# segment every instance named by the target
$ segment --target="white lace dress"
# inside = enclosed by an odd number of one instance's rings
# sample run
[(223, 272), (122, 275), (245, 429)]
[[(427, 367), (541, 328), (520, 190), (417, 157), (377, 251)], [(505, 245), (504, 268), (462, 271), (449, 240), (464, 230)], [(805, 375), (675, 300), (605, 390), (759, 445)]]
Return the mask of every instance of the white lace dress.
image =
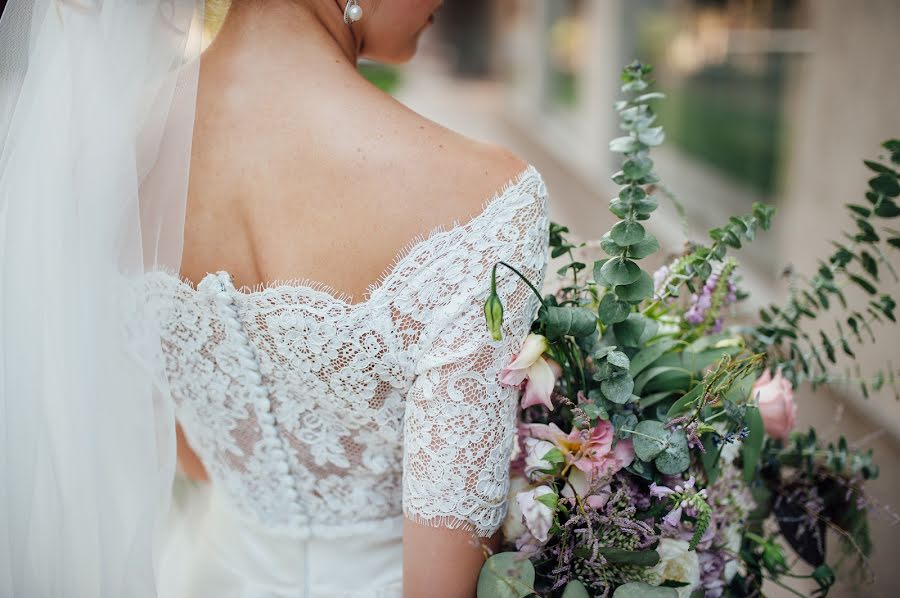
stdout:
[(503, 340), (493, 342), (484, 320), (483, 305), (489, 291), (491, 267), (502, 259), (541, 287), (548, 258), (548, 199), (543, 179), (530, 165), (469, 220), (413, 240), (358, 304), (308, 280), (284, 281), (254, 289), (236, 289), (226, 271), (208, 274), (195, 288), (173, 272), (152, 271), (144, 278), (164, 322), (163, 345), (171, 388), (185, 435), (207, 469), (211, 482), (190, 487), (176, 502), (161, 561), (161, 598), (401, 597), (403, 516), (426, 525), (466, 529), (485, 537), (498, 529), (506, 513), (509, 461), (515, 437), (516, 389), (499, 385), (497, 375), (519, 348), (539, 305), (537, 297), (508, 268), (498, 267), (498, 292), (505, 306)]

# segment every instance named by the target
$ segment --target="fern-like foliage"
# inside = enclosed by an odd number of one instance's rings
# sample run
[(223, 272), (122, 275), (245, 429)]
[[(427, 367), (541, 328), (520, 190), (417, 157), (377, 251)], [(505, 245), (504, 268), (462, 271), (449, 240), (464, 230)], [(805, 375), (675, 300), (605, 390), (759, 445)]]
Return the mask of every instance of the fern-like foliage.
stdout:
[[(873, 324), (896, 323), (895, 299), (882, 289), (887, 279), (897, 281), (897, 275), (886, 256), (890, 251), (900, 249), (900, 231), (888, 225), (900, 215), (897, 199), (900, 194), (900, 140), (892, 139), (881, 145), (888, 153), (879, 160), (866, 160), (865, 164), (874, 174), (865, 193), (867, 204), (851, 203), (846, 205), (851, 226), (841, 240), (832, 243), (834, 249), (829, 257), (819, 261), (817, 272), (800, 288), (795, 288), (784, 305), (771, 304), (759, 310), (761, 323), (752, 330), (749, 341), (754, 350), (768, 353), (779, 362), (784, 374), (796, 385), (807, 380), (814, 385), (835, 381), (832, 371), (840, 352), (853, 359), (857, 358), (852, 347), (875, 341)], [(887, 370), (879, 372), (869, 380), (856, 380), (863, 394), (867, 396), (870, 390), (879, 390), (887, 384), (897, 393), (897, 374), (889, 364)], [(835, 319), (834, 324), (814, 335), (804, 330), (806, 323), (825, 317), (834, 306), (840, 306), (841, 312)], [(850, 310), (845, 293), (846, 286), (858, 287), (869, 297), (864, 308)]]

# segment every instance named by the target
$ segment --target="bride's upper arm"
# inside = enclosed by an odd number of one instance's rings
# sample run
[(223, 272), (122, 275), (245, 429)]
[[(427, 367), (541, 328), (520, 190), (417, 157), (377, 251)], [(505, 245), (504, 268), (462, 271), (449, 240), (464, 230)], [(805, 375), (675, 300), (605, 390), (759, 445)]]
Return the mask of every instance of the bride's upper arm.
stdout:
[[(489, 291), (491, 267), (500, 260), (512, 265), (539, 288), (544, 277), (547, 255), (547, 215), (538, 196), (544, 187), (536, 176), (519, 179), (521, 190), (453, 244), (452, 262), (427, 271), (451, 273), (447, 281), (429, 279), (422, 284), (437, 285), (441, 293), (422, 293), (427, 296), (439, 295), (447, 305), (435, 311), (431, 334), (427, 333), (413, 386), (407, 396), (404, 423), (403, 495), (404, 527), (404, 592), (406, 596), (473, 597), (486, 547), (496, 549), (496, 533), (506, 512), (509, 460), (515, 438), (515, 416), (519, 389), (500, 385), (498, 375), (524, 341), (540, 301), (525, 283), (505, 267), (497, 269), (497, 291), (505, 308), (501, 341), (492, 339), (482, 310)], [(499, 191), (523, 173), (528, 164), (508, 159), (495, 191)]]

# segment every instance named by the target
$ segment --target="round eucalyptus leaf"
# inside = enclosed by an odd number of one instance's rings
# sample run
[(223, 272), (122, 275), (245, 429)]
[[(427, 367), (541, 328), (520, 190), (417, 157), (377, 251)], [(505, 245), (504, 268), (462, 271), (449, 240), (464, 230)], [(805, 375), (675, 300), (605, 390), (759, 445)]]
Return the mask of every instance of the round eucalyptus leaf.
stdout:
[(556, 340), (568, 335), (576, 337), (589, 335), (596, 330), (597, 320), (592, 311), (582, 307), (564, 306), (547, 306), (544, 319), (546, 337), (550, 340)]
[(689, 449), (685, 432), (680, 429), (670, 430), (667, 446), (654, 462), (658, 470), (665, 475), (675, 475), (687, 470), (690, 464), (690, 456)]
[(618, 198), (616, 198), (611, 201), (609, 205), (609, 209), (613, 214), (619, 218), (625, 218), (629, 215), (630, 210), (629, 206), (624, 202)]
[(640, 277), (641, 269), (634, 261), (624, 258), (612, 258), (603, 264), (601, 268), (601, 273), (603, 278), (613, 285), (624, 285), (629, 284), (635, 281)]
[(644, 238), (637, 243), (630, 245), (628, 249), (629, 258), (637, 259), (642, 259), (657, 252), (660, 248), (658, 240), (650, 232), (645, 232)]
[(612, 598), (678, 598), (679, 595), (676, 589), (668, 587), (656, 586), (652, 586), (643, 582), (631, 582), (618, 587), (614, 592)]
[(615, 224), (610, 231), (611, 238), (617, 244), (621, 246), (628, 246), (639, 242), (644, 239), (645, 232), (644, 228), (639, 222), (627, 220), (622, 220)]
[(631, 310), (630, 304), (618, 300), (613, 293), (606, 293), (601, 300), (598, 311), (600, 321), (607, 325), (614, 324), (626, 320)]
[(624, 251), (624, 247), (616, 243), (612, 238), (610, 232), (606, 232), (603, 236), (600, 241), (601, 248), (610, 256), (620, 256)]
[(601, 382), (601, 390), (603, 394), (609, 401), (619, 404), (625, 404), (631, 400), (634, 383), (631, 376), (624, 372), (612, 376)]
[(609, 258), (605, 258), (600, 260), (595, 261), (593, 267), (593, 273), (594, 279), (597, 285), (607, 289), (612, 288), (612, 284), (603, 277), (601, 270), (605, 263), (609, 261)]
[(640, 180), (652, 171), (653, 163), (648, 157), (636, 157), (628, 160), (623, 164), (623, 168), (622, 170), (625, 177), (635, 180)]
[(607, 361), (611, 364), (620, 368), (626, 369), (626, 370), (630, 368), (630, 361), (628, 357), (625, 353), (618, 351), (612, 351), (607, 354)]
[(652, 195), (634, 203), (634, 208), (638, 217), (645, 217), (647, 216), (658, 208), (658, 200)]
[(634, 202), (642, 200), (646, 197), (646, 192), (642, 187), (635, 185), (631, 185), (620, 190), (619, 199), (624, 202), (630, 204)]
[(613, 329), (617, 340), (622, 346), (631, 347), (636, 347), (640, 346), (642, 337), (647, 323), (647, 318), (636, 313), (629, 313), (624, 320), (614, 325)]
[(487, 559), (480, 572), (477, 587), (477, 598), (524, 598), (534, 592), (533, 586), (535, 577), (535, 571), (531, 562), (524, 554), (517, 552), (503, 552), (494, 555)]
[(566, 586), (562, 595), (562, 598), (591, 598), (586, 588), (581, 581), (576, 579), (569, 582)]
[(633, 283), (626, 285), (620, 285), (615, 287), (615, 292), (620, 300), (632, 303), (638, 303), (643, 300), (652, 297), (654, 290), (654, 285), (650, 275), (642, 270), (638, 279)]
[(634, 451), (637, 457), (643, 461), (650, 461), (657, 457), (666, 447), (669, 434), (663, 423), (655, 420), (642, 420), (633, 430), (637, 433), (632, 435)]

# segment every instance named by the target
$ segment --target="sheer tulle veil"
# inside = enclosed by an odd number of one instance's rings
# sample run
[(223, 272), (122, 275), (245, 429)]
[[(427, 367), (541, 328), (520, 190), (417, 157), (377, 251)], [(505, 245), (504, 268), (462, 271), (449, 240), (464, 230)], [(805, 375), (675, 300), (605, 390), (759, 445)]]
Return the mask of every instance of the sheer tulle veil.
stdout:
[(156, 551), (175, 468), (174, 417), (161, 360), (158, 329), (141, 290), (140, 277), (149, 268), (179, 269), (201, 42), (203, 2), (193, 0), (10, 0), (0, 21), (0, 264), (2, 275), (0, 309), (0, 595), (19, 597), (155, 597)]

